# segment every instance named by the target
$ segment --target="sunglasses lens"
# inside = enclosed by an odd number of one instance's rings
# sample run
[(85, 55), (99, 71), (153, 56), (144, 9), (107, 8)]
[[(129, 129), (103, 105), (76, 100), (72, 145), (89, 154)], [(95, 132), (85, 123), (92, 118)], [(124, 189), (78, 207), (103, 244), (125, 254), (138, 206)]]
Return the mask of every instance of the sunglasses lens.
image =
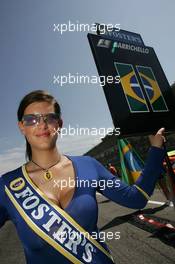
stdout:
[(59, 115), (55, 113), (50, 113), (47, 115), (46, 116), (47, 123), (51, 125), (58, 124), (59, 119)]
[(54, 125), (58, 124), (59, 120), (59, 115), (55, 113), (51, 113), (44, 115), (39, 115), (41, 114), (37, 115), (33, 114), (25, 115), (23, 116), (22, 120), (25, 126), (33, 126), (39, 124), (41, 120), (41, 116), (43, 119), (43, 121), (47, 123), (47, 124)]
[(25, 126), (32, 126), (37, 124), (38, 120), (38, 119), (36, 115), (24, 115), (23, 118), (23, 122)]

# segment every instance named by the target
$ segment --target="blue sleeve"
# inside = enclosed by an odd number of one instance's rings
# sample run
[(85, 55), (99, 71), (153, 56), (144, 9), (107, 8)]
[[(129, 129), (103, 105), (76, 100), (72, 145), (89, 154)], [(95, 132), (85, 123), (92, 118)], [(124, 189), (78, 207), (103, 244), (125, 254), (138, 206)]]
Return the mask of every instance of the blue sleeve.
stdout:
[(0, 228), (4, 225), (7, 220), (9, 219), (7, 211), (4, 204), (4, 188), (1, 177), (0, 179)]
[(116, 176), (112, 174), (99, 162), (95, 159), (93, 159), (95, 163), (99, 178), (98, 180), (99, 182), (98, 191), (111, 200), (123, 206), (135, 209), (139, 209), (143, 208), (146, 204), (147, 200), (141, 191), (137, 187), (141, 188), (144, 192), (150, 196), (153, 192), (156, 182), (160, 175), (162, 171), (163, 164), (163, 160), (165, 155), (165, 150), (155, 147), (151, 147), (149, 151), (148, 156), (144, 169), (135, 184), (130, 186), (123, 182)]

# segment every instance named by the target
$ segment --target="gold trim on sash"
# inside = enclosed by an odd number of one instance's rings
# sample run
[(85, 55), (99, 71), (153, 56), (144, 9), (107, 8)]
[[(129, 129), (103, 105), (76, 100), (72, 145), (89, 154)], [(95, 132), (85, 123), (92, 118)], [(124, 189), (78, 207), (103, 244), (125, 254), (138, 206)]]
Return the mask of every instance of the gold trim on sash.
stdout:
[(93, 244), (106, 255), (113, 261), (113, 259), (112, 255), (99, 244), (98, 241), (97, 241), (91, 237), (89, 233), (82, 227), (67, 213), (53, 202), (33, 183), (28, 174), (26, 170), (25, 165), (22, 166), (22, 171), (24, 176), (30, 185), (32, 185), (33, 189), (47, 202), (56, 210), (68, 221), (77, 229)]
[(59, 252), (72, 262), (72, 263), (77, 264), (82, 264), (82, 262), (80, 261), (65, 249), (56, 242), (46, 234), (39, 228), (38, 227), (29, 217), (25, 212), (21, 206), (17, 203), (10, 191), (7, 187), (6, 185), (5, 187), (5, 191), (7, 194), (9, 198), (12, 202), (20, 214), (24, 219), (25, 221), (29, 226), (35, 233), (46, 241), (52, 246)]
[(148, 195), (143, 189), (138, 186), (139, 185), (134, 184), (134, 185), (143, 195), (148, 201), (150, 197)]

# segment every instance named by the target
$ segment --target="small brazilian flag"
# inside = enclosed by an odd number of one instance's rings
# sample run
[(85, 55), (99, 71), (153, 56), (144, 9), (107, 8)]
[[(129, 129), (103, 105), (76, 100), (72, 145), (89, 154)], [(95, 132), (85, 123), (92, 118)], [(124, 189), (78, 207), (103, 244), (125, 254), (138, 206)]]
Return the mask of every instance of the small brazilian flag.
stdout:
[[(120, 161), (121, 167), (121, 175), (122, 181), (123, 181), (130, 185), (134, 184), (140, 175), (144, 167), (144, 162), (136, 151), (126, 139), (119, 139), (117, 143), (118, 147)], [(175, 187), (174, 183), (169, 175), (169, 173), (164, 172), (163, 174), (163, 171), (161, 176), (158, 180), (158, 184), (167, 199), (172, 201), (173, 202), (175, 207)]]
[(144, 163), (140, 156), (138, 154), (131, 145), (126, 139), (119, 139), (118, 142), (118, 148), (121, 166), (121, 174), (122, 180), (130, 185), (136, 182), (136, 181), (140, 175), (144, 167)]

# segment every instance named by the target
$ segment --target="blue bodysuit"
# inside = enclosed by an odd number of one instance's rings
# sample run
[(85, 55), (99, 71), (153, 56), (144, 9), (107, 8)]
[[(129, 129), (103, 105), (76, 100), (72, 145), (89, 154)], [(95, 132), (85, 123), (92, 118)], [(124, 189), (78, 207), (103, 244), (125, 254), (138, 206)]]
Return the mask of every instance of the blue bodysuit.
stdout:
[[(33, 185), (28, 176), (24, 166), (0, 176), (0, 227), (2, 227), (6, 221), (10, 219), (16, 227), (20, 239), (23, 245), (26, 260), (28, 264), (69, 263), (87, 263), (98, 264), (102, 263), (107, 264), (112, 263), (110, 258), (106, 258), (97, 253), (97, 249), (94, 250), (92, 245), (88, 244), (86, 239), (78, 242), (81, 249), (75, 244), (64, 244), (64, 248), (68, 251), (63, 250), (63, 254), (59, 252), (60, 247), (55, 244), (55, 241), (61, 242), (58, 238), (58, 232), (55, 231), (61, 221), (56, 215), (57, 211), (52, 202), (47, 199), (42, 197), (42, 192)], [(153, 192), (156, 182), (162, 171), (162, 164), (164, 156), (164, 150), (156, 147), (151, 147), (145, 167), (135, 185), (129, 186), (111, 173), (100, 163), (95, 159), (89, 156), (67, 156), (72, 162), (74, 167), (77, 183), (73, 197), (67, 207), (63, 210), (71, 217), (70, 221), (74, 221), (90, 234), (94, 232), (99, 233), (97, 225), (98, 215), (98, 207), (96, 197), (96, 190), (113, 201), (123, 206), (135, 209), (143, 208), (147, 202), (146, 195), (150, 196)], [(110, 252), (105, 242), (101, 242), (98, 237), (96, 239), (102, 247), (99, 250), (103, 248), (108, 252)], [(93, 184), (85, 186), (80, 186), (81, 179)], [(82, 256), (81, 261), (75, 260), (76, 254)], [(65, 257), (73, 252), (73, 259)], [(40, 225), (40, 230), (36, 227)], [(86, 249), (85, 253), (82, 252)]]

